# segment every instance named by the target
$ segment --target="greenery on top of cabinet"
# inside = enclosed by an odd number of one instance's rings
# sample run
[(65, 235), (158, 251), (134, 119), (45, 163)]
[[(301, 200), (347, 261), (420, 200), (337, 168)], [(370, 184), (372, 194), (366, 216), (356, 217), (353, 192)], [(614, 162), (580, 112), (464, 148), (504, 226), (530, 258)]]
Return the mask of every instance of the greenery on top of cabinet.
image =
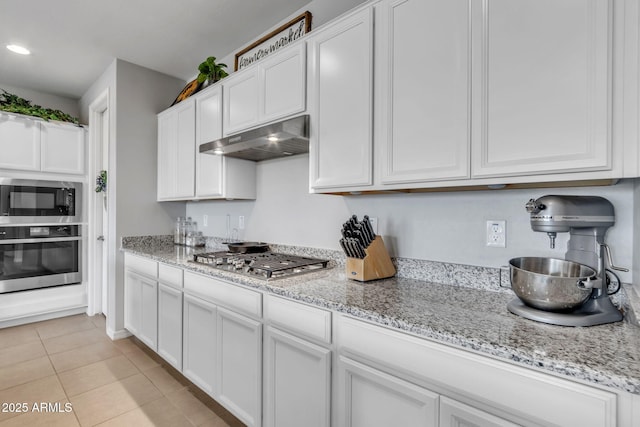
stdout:
[(42, 107), (38, 105), (33, 105), (30, 101), (11, 93), (1, 88), (2, 92), (0, 95), (0, 110), (13, 113), (17, 113), (41, 118), (47, 121), (54, 120), (79, 124), (78, 118), (73, 117), (70, 115), (61, 111)]

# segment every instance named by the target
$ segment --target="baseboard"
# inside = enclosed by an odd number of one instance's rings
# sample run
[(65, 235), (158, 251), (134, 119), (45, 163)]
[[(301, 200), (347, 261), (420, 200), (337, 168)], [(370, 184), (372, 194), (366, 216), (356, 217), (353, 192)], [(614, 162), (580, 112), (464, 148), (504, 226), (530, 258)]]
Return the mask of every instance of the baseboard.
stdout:
[(87, 306), (80, 306), (61, 310), (41, 313), (12, 318), (4, 320), (0, 320), (0, 328), (4, 328), (9, 327), (38, 322), (51, 319), (86, 313)]
[(125, 329), (113, 330), (111, 329), (107, 326), (106, 334), (113, 340), (117, 340), (121, 339), (126, 338), (132, 335), (129, 331)]

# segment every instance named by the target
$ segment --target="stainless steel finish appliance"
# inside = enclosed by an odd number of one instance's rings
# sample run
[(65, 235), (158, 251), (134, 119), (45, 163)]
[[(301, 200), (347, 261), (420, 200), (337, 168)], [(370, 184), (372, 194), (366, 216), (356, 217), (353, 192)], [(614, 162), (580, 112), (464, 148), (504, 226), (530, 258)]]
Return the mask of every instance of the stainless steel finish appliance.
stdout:
[(221, 155), (254, 161), (259, 161), (305, 153), (309, 152), (309, 115), (304, 115), (276, 123), (271, 124), (200, 145), (199, 152), (203, 153)]
[(328, 260), (297, 256), (270, 252), (252, 253), (234, 253), (226, 251), (195, 254), (193, 257), (193, 262), (207, 265), (215, 269), (237, 273), (246, 276), (267, 280), (290, 277), (296, 275), (312, 272), (320, 269), (327, 268)]
[(544, 310), (558, 311), (574, 308), (584, 303), (591, 296), (591, 288), (586, 284), (596, 279), (596, 271), (588, 266), (570, 261), (552, 258), (534, 257), (522, 257), (510, 260), (511, 286), (516, 295), (528, 305)]
[(82, 221), (81, 203), (82, 197), (82, 183), (38, 180), (28, 180), (8, 178), (0, 178), (0, 224), (33, 224), (56, 223), (78, 223)]
[[(545, 323), (568, 326), (588, 326), (621, 321), (623, 316), (612, 303), (608, 295), (607, 272), (612, 270), (629, 271), (624, 268), (613, 266), (609, 247), (603, 242), (607, 229), (615, 224), (614, 208), (612, 204), (602, 197), (588, 196), (566, 196), (548, 195), (528, 202), (526, 208), (530, 215), (531, 228), (535, 231), (549, 234), (552, 248), (557, 232), (570, 232), (570, 238), (564, 260), (590, 267), (596, 272), (595, 276), (584, 279), (569, 280), (567, 286), (583, 287), (590, 290), (585, 302), (570, 308), (560, 309), (533, 304), (517, 297), (508, 304), (509, 311), (527, 318)], [(542, 283), (538, 291), (556, 278), (552, 271), (540, 272), (530, 267), (527, 271), (542, 275), (537, 283)], [(548, 293), (543, 298), (553, 299), (553, 293)], [(516, 274), (512, 263), (512, 280)], [(569, 292), (574, 293), (574, 287)]]
[(81, 237), (81, 225), (65, 225), (6, 226), (0, 227), (0, 293), (12, 292), (78, 283), (82, 282)]

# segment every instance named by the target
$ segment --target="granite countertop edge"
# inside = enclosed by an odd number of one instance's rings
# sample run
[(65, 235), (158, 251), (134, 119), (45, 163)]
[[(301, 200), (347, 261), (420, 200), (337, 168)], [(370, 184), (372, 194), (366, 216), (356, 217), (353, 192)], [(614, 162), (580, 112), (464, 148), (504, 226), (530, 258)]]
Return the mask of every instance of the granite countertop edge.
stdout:
[[(426, 323), (417, 323), (406, 320), (398, 316), (390, 316), (374, 309), (364, 309), (327, 298), (319, 297), (305, 291), (305, 283), (313, 283), (314, 279), (321, 277), (329, 281), (339, 282), (344, 286), (357, 286), (361, 283), (334, 277), (336, 268), (269, 282), (194, 264), (169, 254), (165, 246), (155, 248), (147, 246), (140, 250), (122, 246), (121, 251), (137, 255), (230, 282), (239, 285), (263, 291), (349, 315), (438, 343), (469, 351), (505, 362), (509, 362), (524, 367), (614, 389), (640, 395), (640, 377), (631, 376), (618, 372), (612, 372), (585, 364), (576, 363), (547, 356), (513, 346), (508, 346), (476, 337), (439, 330)], [(494, 293), (490, 290), (478, 290), (478, 292)], [(424, 280), (425, 286), (430, 283)]]

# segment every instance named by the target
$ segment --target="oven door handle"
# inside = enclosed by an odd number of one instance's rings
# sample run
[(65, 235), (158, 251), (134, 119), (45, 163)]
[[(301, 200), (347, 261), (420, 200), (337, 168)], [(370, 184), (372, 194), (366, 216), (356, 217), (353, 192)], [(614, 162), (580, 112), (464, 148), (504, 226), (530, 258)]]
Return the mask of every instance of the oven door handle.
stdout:
[(0, 240), (0, 245), (17, 244), (43, 243), (67, 242), (74, 241), (79, 241), (83, 238), (80, 236), (75, 236), (73, 237), (69, 237), (47, 238), (41, 238), (19, 239), (12, 239)]

